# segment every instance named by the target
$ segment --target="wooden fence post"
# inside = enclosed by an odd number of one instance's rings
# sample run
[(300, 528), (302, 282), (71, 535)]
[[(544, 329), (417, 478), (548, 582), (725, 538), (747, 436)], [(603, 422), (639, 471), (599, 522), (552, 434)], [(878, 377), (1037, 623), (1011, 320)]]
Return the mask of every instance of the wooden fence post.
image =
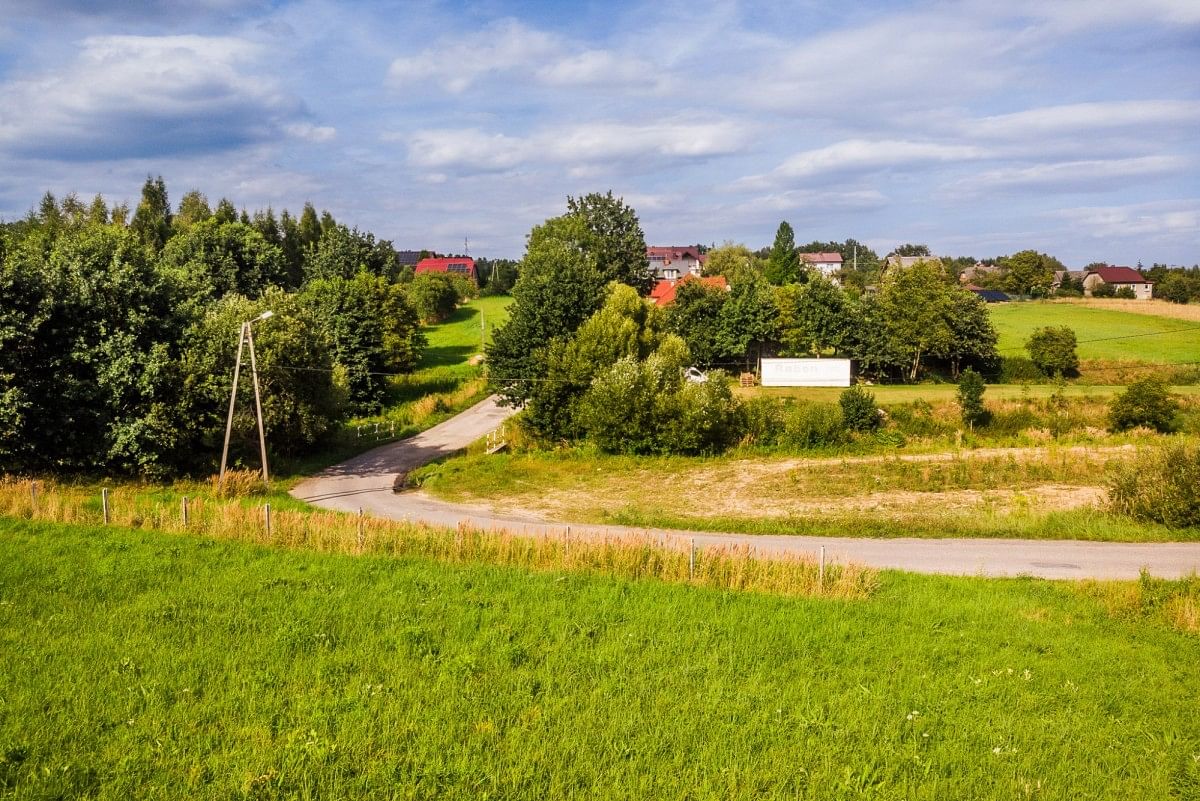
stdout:
[(182, 519), (182, 524), (185, 529), (188, 527), (189, 519), (188, 499), (187, 496), (183, 496), (181, 501)]
[(689, 565), (689, 580), (694, 579), (695, 572), (696, 552), (695, 538), (690, 538)]
[(360, 554), (363, 552), (365, 539), (364, 524), (364, 513), (362, 507), (358, 507), (357, 534), (357, 538), (358, 550)]
[(265, 503), (264, 506), (265, 532), (268, 540), (270, 539), (271, 533), (271, 509), (269, 503)]
[(825, 563), (825, 546), (820, 546), (819, 571), (819, 588), (823, 589), (824, 585)]
[(102, 507), (103, 523), (106, 525), (110, 523), (110, 518), (108, 492), (108, 488), (102, 488)]

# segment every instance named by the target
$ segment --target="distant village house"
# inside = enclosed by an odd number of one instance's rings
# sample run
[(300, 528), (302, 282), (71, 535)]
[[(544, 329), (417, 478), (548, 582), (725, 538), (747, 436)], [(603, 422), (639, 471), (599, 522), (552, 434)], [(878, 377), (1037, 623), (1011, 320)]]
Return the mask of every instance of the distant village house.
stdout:
[(470, 258), (449, 257), (451, 258), (428, 258), (422, 259), (416, 264), (415, 273), (419, 275), (423, 273), (445, 273), (465, 277), (478, 285), (478, 277), (474, 260)]
[(678, 279), (662, 279), (657, 282), (650, 293), (649, 300), (656, 306), (666, 306), (674, 302), (678, 286), (688, 281), (699, 281), (705, 285), (727, 291), (731, 288), (724, 276), (702, 277), (690, 274)]
[(647, 246), (646, 253), (649, 266), (654, 278), (661, 280), (677, 280), (688, 275), (701, 276), (702, 267), (707, 258), (705, 254), (701, 254), (696, 246)]
[(1127, 287), (1133, 290), (1136, 300), (1150, 300), (1153, 296), (1153, 283), (1144, 278), (1138, 271), (1130, 267), (1116, 266), (1108, 266), (1088, 270), (1082, 281), (1085, 296), (1091, 296), (1097, 287), (1103, 284), (1108, 284), (1119, 290)]
[(836, 252), (820, 252), (816, 253), (800, 253), (799, 257), (808, 266), (818, 271), (826, 278), (836, 282), (838, 274), (843, 266), (843, 260), (841, 254)]

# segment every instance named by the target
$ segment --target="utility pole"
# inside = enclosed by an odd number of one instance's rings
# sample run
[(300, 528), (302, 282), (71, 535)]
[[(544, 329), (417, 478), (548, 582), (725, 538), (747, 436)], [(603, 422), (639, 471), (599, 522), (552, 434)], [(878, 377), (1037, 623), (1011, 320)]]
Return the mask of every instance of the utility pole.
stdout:
[(269, 476), (265, 440), (264, 426), (252, 330), (252, 324), (273, 317), (273, 311), (267, 311), (253, 320), (241, 323), (240, 334), (229, 407), (218, 484), (222, 485), (226, 470), (228, 453), (240, 374), (240, 367), (244, 350), (248, 345), (255, 397), (255, 409), (264, 484), (269, 488)]

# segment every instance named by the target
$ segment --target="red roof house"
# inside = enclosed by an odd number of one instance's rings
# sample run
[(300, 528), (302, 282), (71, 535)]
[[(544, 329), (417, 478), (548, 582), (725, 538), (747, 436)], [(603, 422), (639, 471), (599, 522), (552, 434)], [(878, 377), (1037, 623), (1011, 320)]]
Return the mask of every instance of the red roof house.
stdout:
[(1129, 287), (1133, 290), (1137, 299), (1151, 299), (1153, 295), (1153, 283), (1144, 278), (1138, 271), (1132, 268), (1123, 266), (1106, 266), (1088, 270), (1082, 282), (1085, 294), (1090, 296), (1097, 287), (1102, 284), (1109, 284), (1117, 288)]
[(696, 246), (647, 246), (646, 251), (647, 259), (651, 272), (656, 279), (677, 279), (689, 274), (699, 275), (702, 266), (707, 259), (707, 254), (701, 254)]
[(478, 278), (474, 259), (453, 257), (451, 258), (426, 258), (419, 261), (415, 268), (415, 274), (428, 273), (445, 273), (464, 276), (477, 284)]
[(674, 302), (678, 286), (686, 281), (697, 280), (707, 286), (713, 287), (728, 291), (730, 286), (724, 276), (701, 277), (690, 275), (686, 275), (676, 280), (666, 279), (658, 281), (651, 291), (649, 298), (656, 306), (666, 306)]

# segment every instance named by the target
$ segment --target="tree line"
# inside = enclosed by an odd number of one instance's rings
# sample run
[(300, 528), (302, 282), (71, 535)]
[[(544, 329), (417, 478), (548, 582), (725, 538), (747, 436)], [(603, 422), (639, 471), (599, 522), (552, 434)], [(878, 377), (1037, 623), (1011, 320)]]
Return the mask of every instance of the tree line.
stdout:
[(643, 233), (635, 211), (610, 192), (569, 199), (566, 213), (533, 228), (513, 293), (510, 322), (498, 330), (488, 352), (490, 381), (505, 403), (524, 406), (523, 422), (534, 435), (548, 442), (586, 438), (617, 450), (702, 452), (719, 448), (738, 428), (740, 411), (720, 373), (700, 384), (683, 380), (686, 366), (752, 369), (760, 356), (844, 356), (854, 359), (861, 377), (912, 381), (933, 370), (957, 376), (964, 367), (995, 368), (997, 336), (983, 302), (933, 259), (906, 268), (886, 270), (873, 292), (841, 287), (798, 263), (781, 271), (778, 259), (796, 252), (788, 243), (764, 257), (741, 245), (729, 244), (709, 250), (704, 272), (725, 277), (728, 289), (693, 279), (679, 282), (673, 304), (659, 309), (643, 299), (651, 282)]
[[(213, 209), (200, 192), (188, 192), (173, 209), (162, 177), (146, 179), (137, 208), (109, 204), (99, 195), (86, 205), (70, 194), (60, 202), (49, 193), (25, 219), (0, 225), (0, 461), (6, 469), (24, 471), (116, 470), (134, 474), (163, 475), (211, 468), (223, 433), (239, 324), (271, 309), (275, 316), (254, 326), (266, 425), (274, 450), (300, 454), (322, 439), (348, 413), (375, 409), (385, 400), (388, 374), (412, 371), (425, 344), (420, 319), (437, 317), (470, 289), (443, 275), (412, 277), (390, 242), (345, 225), (307, 203), (298, 215), (268, 209), (249, 214), (223, 198)], [(249, 441), (253, 425), (247, 411), (236, 419), (235, 444)]]

